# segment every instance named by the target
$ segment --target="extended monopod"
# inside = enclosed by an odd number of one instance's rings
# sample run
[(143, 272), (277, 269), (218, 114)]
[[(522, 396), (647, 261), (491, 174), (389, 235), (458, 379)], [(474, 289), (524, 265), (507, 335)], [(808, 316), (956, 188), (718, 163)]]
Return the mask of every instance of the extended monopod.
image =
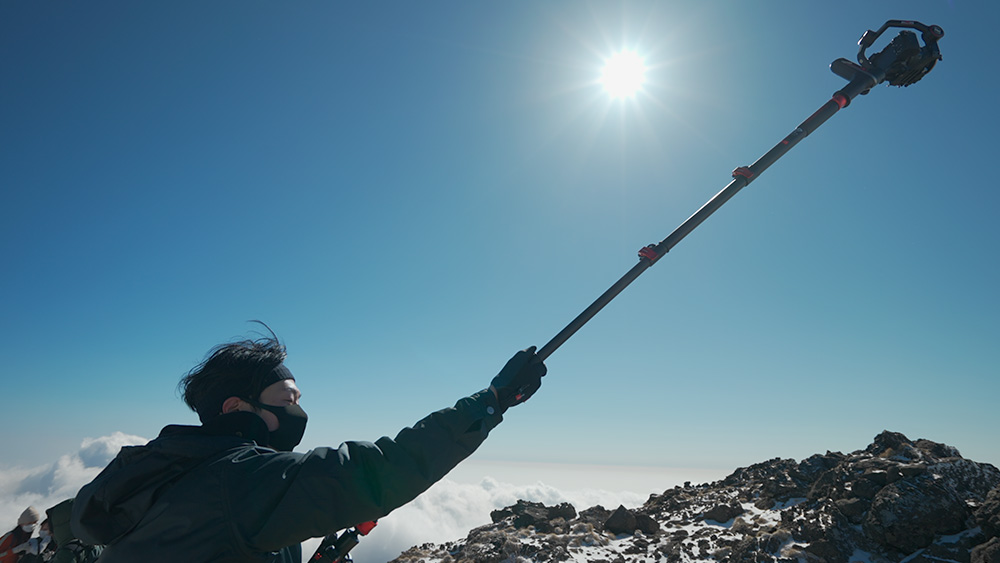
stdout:
[[(539, 362), (547, 358), (646, 270), (743, 188), (748, 185), (798, 143), (859, 95), (865, 94), (883, 81), (895, 86), (908, 86), (918, 81), (932, 69), (941, 56), (937, 43), (944, 35), (943, 29), (935, 25), (928, 26), (915, 21), (889, 20), (877, 31), (868, 30), (859, 41), (858, 65), (842, 57), (831, 64), (831, 71), (849, 81), (847, 85), (833, 94), (829, 100), (780, 142), (751, 165), (738, 167), (732, 172), (733, 180), (722, 190), (658, 244), (650, 244), (639, 251), (639, 262), (536, 353)], [(366, 535), (375, 523), (366, 523), (343, 533), (339, 538), (335, 535), (327, 536), (311, 560), (317, 562), (350, 562), (348, 552), (358, 543), (359, 535)], [(891, 28), (904, 28), (881, 52), (869, 58), (865, 53), (884, 32)], [(922, 47), (915, 34), (911, 29), (919, 31), (924, 43)]]
[[(944, 34), (943, 28), (935, 25), (929, 26), (913, 21), (889, 20), (877, 31), (868, 30), (859, 41), (858, 65), (842, 57), (833, 62), (830, 67), (833, 72), (849, 81), (845, 87), (833, 94), (832, 98), (781, 141), (751, 165), (735, 168), (731, 182), (662, 241), (655, 245), (651, 244), (639, 250), (639, 262), (536, 353), (538, 360), (542, 362), (639, 276), (743, 188), (748, 185), (793, 147), (841, 109), (847, 107), (856, 96), (866, 94), (875, 86), (883, 82), (898, 86), (907, 86), (918, 81), (929, 72), (941, 57), (937, 42)], [(868, 59), (865, 52), (888, 28), (908, 28), (920, 31), (925, 45), (921, 46), (914, 32), (904, 29), (880, 52)]]

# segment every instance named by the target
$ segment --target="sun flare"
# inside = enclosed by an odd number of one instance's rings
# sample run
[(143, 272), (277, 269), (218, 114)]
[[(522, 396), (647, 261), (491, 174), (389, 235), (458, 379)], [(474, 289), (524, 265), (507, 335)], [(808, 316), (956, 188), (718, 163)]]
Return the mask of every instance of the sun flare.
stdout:
[(614, 55), (606, 61), (602, 74), (601, 82), (610, 95), (615, 98), (631, 97), (638, 92), (642, 86), (645, 78), (645, 65), (643, 59), (636, 53), (629, 51), (624, 51)]

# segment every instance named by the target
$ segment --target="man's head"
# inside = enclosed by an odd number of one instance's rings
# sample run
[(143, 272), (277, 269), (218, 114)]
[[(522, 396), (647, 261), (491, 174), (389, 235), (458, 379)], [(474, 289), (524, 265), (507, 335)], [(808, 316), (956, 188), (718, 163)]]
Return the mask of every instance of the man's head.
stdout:
[(18, 524), (25, 532), (32, 532), (36, 527), (40, 517), (39, 511), (33, 506), (30, 506), (23, 511), (18, 520)]
[(298, 443), (304, 431), (306, 415), (298, 406), (300, 393), (290, 372), (282, 363), (288, 353), (276, 337), (248, 340), (218, 346), (210, 353), (207, 359), (184, 377), (179, 384), (185, 401), (191, 409), (197, 412), (202, 422), (206, 423), (223, 414), (238, 411), (256, 412), (265, 422), (271, 434), (271, 446), (277, 449), (290, 450)]

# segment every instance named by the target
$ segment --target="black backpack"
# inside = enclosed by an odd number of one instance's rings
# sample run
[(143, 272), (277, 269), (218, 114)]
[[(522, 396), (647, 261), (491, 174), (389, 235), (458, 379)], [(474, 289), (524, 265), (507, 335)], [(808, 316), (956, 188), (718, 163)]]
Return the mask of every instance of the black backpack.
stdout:
[(72, 556), (71, 563), (95, 563), (103, 550), (103, 546), (94, 546), (85, 544), (78, 539), (74, 538), (64, 545), (59, 545), (56, 551), (56, 558), (62, 553), (69, 552)]

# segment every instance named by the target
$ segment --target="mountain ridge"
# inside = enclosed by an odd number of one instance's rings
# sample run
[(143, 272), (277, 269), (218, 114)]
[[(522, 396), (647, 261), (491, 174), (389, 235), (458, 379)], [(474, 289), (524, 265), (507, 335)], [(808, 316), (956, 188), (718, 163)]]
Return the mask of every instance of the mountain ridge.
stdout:
[(851, 563), (1000, 563), (1000, 470), (990, 464), (964, 459), (955, 447), (925, 439), (911, 440), (899, 432), (882, 431), (866, 448), (847, 454), (828, 451), (800, 461), (776, 458), (738, 469), (722, 480), (693, 486), (689, 483), (652, 495), (640, 508), (610, 510), (598, 505), (579, 512), (568, 503), (552, 506), (524, 501), (491, 513), (492, 523), (472, 530), (464, 539), (439, 545), (426, 544), (408, 549), (391, 563), (495, 563), (585, 561), (597, 563), (717, 561), (721, 563), (768, 562)]

